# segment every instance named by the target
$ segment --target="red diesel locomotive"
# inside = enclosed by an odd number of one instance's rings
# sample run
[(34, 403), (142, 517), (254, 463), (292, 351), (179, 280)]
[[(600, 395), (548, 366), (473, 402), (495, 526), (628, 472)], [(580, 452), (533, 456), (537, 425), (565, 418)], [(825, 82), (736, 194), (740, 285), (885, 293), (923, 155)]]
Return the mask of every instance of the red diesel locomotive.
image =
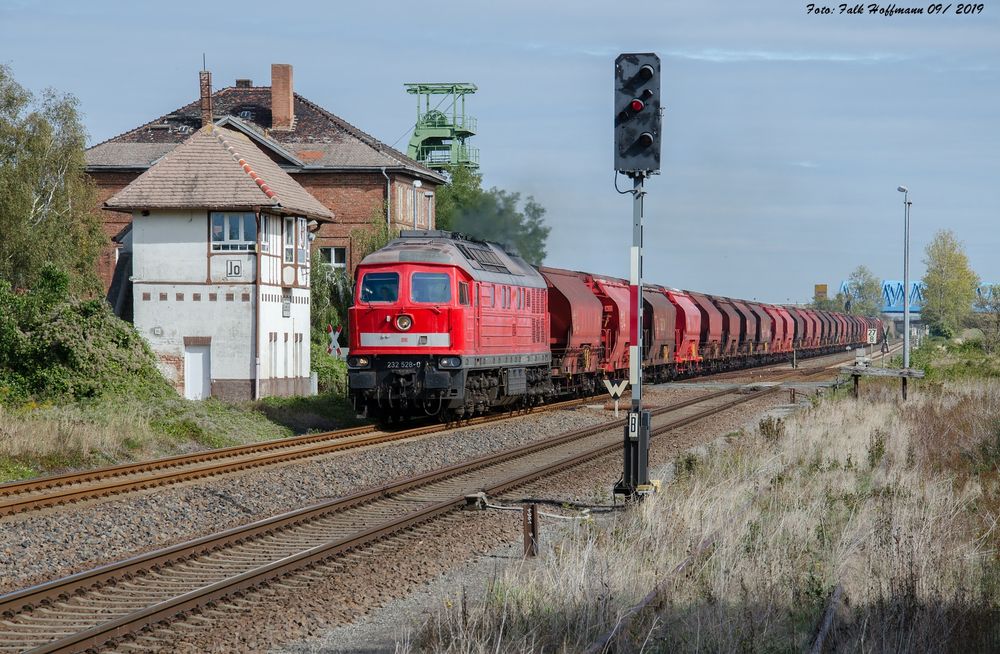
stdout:
[[(595, 274), (544, 267), (536, 269), (496, 245), (441, 231), (406, 231), (384, 248), (366, 257), (358, 267), (354, 305), (349, 311), (350, 330), (349, 385), (357, 410), (374, 415), (436, 415), (446, 419), (483, 413), (494, 407), (533, 405), (557, 396), (596, 393), (603, 378), (618, 379), (628, 377), (630, 308), (628, 281)], [(883, 336), (881, 320), (822, 311), (771, 305), (651, 285), (643, 287), (643, 376), (648, 381), (661, 381), (779, 361), (834, 352), (866, 342), (868, 328)]]
[(357, 270), (356, 295), (349, 313), (349, 385), (358, 410), (375, 410), (379, 415), (420, 413), (449, 417), (482, 413), (492, 407), (538, 403), (551, 394), (548, 306), (545, 281), (533, 267), (497, 246), (439, 232), (406, 232), (382, 249), (366, 257)]

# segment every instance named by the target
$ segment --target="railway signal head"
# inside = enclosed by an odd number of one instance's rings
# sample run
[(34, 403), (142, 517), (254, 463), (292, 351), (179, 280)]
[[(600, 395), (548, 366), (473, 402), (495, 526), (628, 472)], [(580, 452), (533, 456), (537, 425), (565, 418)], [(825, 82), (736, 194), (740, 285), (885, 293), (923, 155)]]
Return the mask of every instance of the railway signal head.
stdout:
[(619, 55), (615, 62), (615, 90), (614, 94), (615, 110), (614, 166), (617, 171), (625, 173), (654, 172), (660, 169), (661, 121), (660, 98), (660, 61), (656, 53), (632, 53)]

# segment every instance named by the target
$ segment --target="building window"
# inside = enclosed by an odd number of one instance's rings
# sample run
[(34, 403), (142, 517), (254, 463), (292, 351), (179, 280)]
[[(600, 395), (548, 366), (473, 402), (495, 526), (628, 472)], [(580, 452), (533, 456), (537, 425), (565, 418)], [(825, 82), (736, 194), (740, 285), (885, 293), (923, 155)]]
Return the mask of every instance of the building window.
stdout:
[(320, 261), (331, 266), (333, 269), (346, 269), (347, 265), (347, 247), (320, 247), (319, 250)]
[(307, 227), (306, 218), (296, 218), (298, 231), (297, 230), (298, 263), (301, 265), (308, 263), (308, 252)]
[(284, 218), (284, 263), (294, 263), (295, 239), (295, 218)]
[(272, 227), (272, 219), (268, 216), (261, 216), (261, 252), (269, 252), (269, 246)]
[(213, 251), (256, 251), (257, 230), (256, 217), (252, 212), (231, 213), (226, 212), (211, 212), (211, 242)]

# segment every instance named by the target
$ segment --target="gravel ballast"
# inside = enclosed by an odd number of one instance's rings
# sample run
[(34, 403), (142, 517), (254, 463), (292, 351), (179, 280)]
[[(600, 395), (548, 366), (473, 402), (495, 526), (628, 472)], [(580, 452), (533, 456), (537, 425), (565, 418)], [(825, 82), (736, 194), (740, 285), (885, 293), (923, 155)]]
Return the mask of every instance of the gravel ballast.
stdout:
[[(309, 652), (370, 652), (393, 651), (396, 639), (415, 632), (431, 611), (456, 599), (466, 587), (470, 602), (475, 602), (486, 578), (521, 539), (520, 514), (503, 511), (464, 511), (426, 525), (416, 534), (388, 541), (317, 569), (314, 573), (295, 575), (260, 592), (249, 593), (244, 599), (221, 602), (217, 608), (206, 610), (199, 620), (210, 620), (212, 629), (191, 630), (177, 626), (159, 629), (136, 643), (140, 648), (157, 650), (156, 643), (171, 643), (161, 651), (259, 651), (280, 646), (280, 651)], [(704, 422), (686, 426), (670, 436), (655, 439), (651, 459), (656, 466), (665, 463), (692, 447), (756, 422), (764, 411), (783, 402), (786, 395), (780, 394), (741, 405)], [(593, 501), (595, 492), (606, 492), (620, 473), (620, 455), (614, 454), (554, 476), (548, 480), (518, 489), (508, 500), (521, 494), (558, 500)], [(427, 602), (400, 600), (447, 573), (443, 594), (427, 596)], [(378, 608), (356, 625), (330, 630), (330, 626), (355, 621)], [(543, 545), (555, 520), (543, 519)], [(652, 392), (646, 395), (653, 404), (659, 396)]]
[[(127, 495), (120, 498), (51, 508), (38, 512), (5, 517), (0, 522), (0, 594), (107, 563), (343, 495), (401, 478), (611, 419), (608, 411), (582, 408), (536, 414), (383, 445), (339, 453), (273, 467), (261, 468)], [(695, 389), (664, 389), (648, 396), (650, 403), (666, 404), (701, 395), (706, 391)]]
[[(413, 640), (429, 618), (449, 608), (464, 595), (473, 611), (491, 581), (508, 565), (533, 565), (532, 560), (523, 560), (519, 529), (514, 531), (513, 539), (449, 569), (413, 592), (376, 608), (357, 621), (330, 629), (317, 638), (289, 641), (270, 650), (275, 654), (365, 654), (412, 651)], [(674, 459), (679, 455), (743, 428), (753, 427), (766, 415), (784, 416), (795, 408), (785, 404), (786, 394), (752, 401), (712, 418), (711, 428), (706, 430), (705, 423), (696, 423), (671, 432), (670, 437), (658, 437), (653, 440), (650, 453), (652, 475), (669, 481)], [(543, 498), (561, 502), (594, 502), (602, 492), (607, 494), (620, 472), (617, 464), (609, 466), (608, 456), (521, 488), (497, 501), (508, 504), (524, 497)], [(562, 521), (542, 516), (540, 521), (542, 546), (559, 538), (564, 528)], [(502, 512), (490, 511), (495, 520), (509, 519)], [(550, 507), (543, 507), (546, 512), (558, 511)]]

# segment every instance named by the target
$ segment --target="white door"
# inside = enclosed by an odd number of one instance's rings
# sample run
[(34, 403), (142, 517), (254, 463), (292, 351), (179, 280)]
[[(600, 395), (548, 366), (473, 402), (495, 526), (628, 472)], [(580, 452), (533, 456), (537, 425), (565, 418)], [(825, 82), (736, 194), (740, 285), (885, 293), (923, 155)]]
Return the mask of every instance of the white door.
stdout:
[(210, 355), (210, 345), (186, 345), (184, 361), (185, 371), (185, 399), (200, 400), (210, 396), (211, 392), (210, 387), (211, 372)]

